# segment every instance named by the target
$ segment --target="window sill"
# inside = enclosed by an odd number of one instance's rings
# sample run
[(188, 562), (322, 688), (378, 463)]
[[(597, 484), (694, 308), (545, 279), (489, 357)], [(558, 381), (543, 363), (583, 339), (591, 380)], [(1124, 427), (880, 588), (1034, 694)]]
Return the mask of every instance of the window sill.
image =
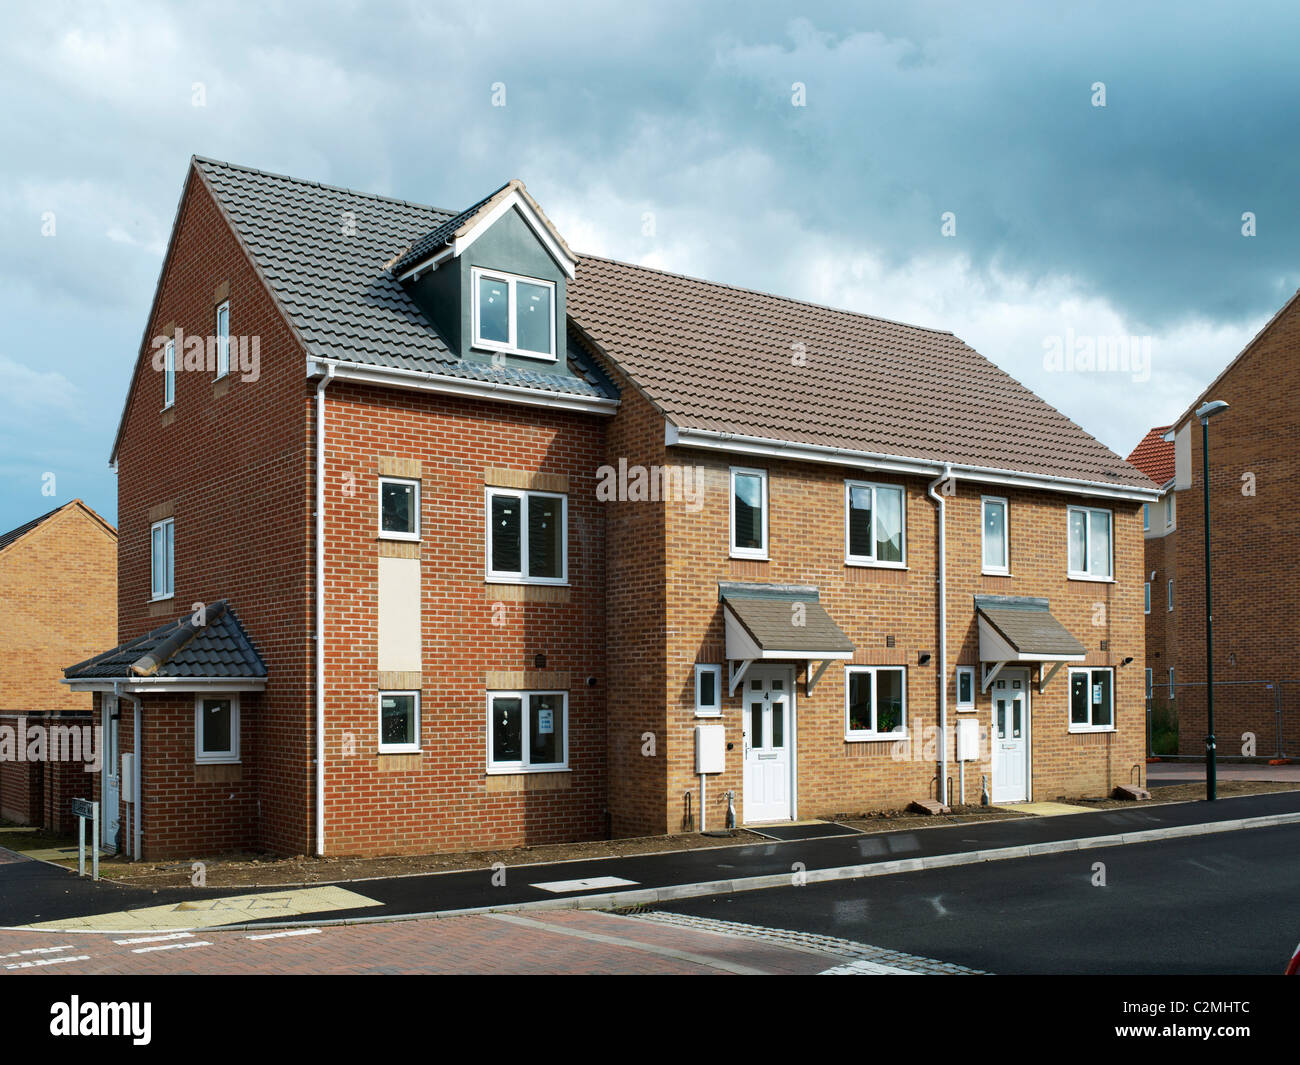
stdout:
[(1067, 573), (1067, 580), (1091, 583), (1117, 583), (1113, 577), (1100, 577), (1083, 574)]
[(1068, 730), (1069, 734), (1076, 734), (1117, 733), (1116, 726), (1098, 727), (1084, 727), (1071, 725)]
[(401, 534), (381, 531), (377, 535), (376, 539), (382, 541), (390, 541), (408, 543), (417, 543), (421, 542), (421, 536), (418, 534)]
[(703, 711), (697, 709), (693, 715), (698, 719), (721, 719), (723, 715), (721, 710), (711, 710)]
[(860, 568), (888, 569), (897, 570), (906, 570), (908, 567), (906, 562), (881, 562), (851, 558), (845, 558), (845, 565)]
[(409, 746), (381, 746), (377, 748), (378, 755), (399, 755), (422, 754), (422, 748), (417, 745), (411, 745)]
[(567, 579), (558, 580), (552, 579), (527, 579), (515, 577), (485, 576), (484, 581), (489, 584), (526, 586), (547, 587), (570, 587)]
[(850, 732), (845, 734), (844, 742), (848, 743), (857, 742), (894, 742), (909, 739), (907, 731), (880, 734), (876, 733), (870, 733)]
[(208, 758), (196, 758), (195, 765), (200, 766), (223, 765), (242, 765), (242, 760), (238, 757), (212, 757)]
[(471, 346), (472, 350), (494, 355), (502, 355), (526, 358), (553, 363), (558, 362), (555, 353), (546, 353), (536, 352), (505, 346), (497, 346), (489, 343), (476, 340)]
[(981, 576), (998, 577), (1004, 577), (1009, 578), (1015, 576), (1007, 569), (982, 569)]
[(743, 553), (733, 550), (729, 554), (729, 558), (735, 560), (769, 562), (770, 558), (769, 554), (765, 553), (760, 554), (756, 553)]
[(973, 713), (977, 711), (977, 707), (973, 704), (969, 705), (958, 705), (954, 707), (955, 712), (962, 713)]
[(572, 772), (572, 768), (565, 766), (549, 767), (527, 768), (515, 767), (487, 768), (486, 773), (490, 776), (510, 776), (542, 774), (568, 773)]
[(166, 595), (155, 596), (151, 596), (149, 600), (150, 604), (170, 601), (175, 599), (174, 592)]

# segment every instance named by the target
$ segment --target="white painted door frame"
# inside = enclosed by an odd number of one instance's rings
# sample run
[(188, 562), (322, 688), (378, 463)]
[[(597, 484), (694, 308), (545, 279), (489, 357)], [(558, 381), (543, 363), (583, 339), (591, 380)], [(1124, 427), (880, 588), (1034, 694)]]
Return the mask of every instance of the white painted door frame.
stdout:
[(116, 843), (121, 823), (120, 703), (117, 695), (107, 693), (102, 696), (102, 709), (100, 742), (101, 750), (101, 849), (117, 852)]
[[(1032, 745), (1033, 738), (1031, 672), (1028, 668), (1018, 669), (1002, 669), (990, 690), (989, 726), (990, 748), (990, 792), (993, 803), (1006, 802), (1033, 801), (1032, 768), (1033, 764)], [(1018, 695), (1023, 698), (1024, 706), (1023, 710), (1024, 788), (1023, 798), (999, 798), (997, 773), (999, 760), (997, 753), (999, 741), (997, 730), (997, 700), (1000, 691), (1005, 697)], [(1010, 687), (1015, 680), (1021, 680), (1021, 686), (1018, 690)], [(997, 687), (1000, 682), (1004, 682), (1006, 686), (1002, 688)]]
[[(759, 823), (798, 819), (798, 765), (796, 668), (792, 665), (783, 663), (757, 663), (750, 667), (742, 681), (741, 704), (743, 738), (742, 771), (742, 801), (744, 823)], [(744, 791), (750, 766), (751, 734), (750, 708), (748, 700), (754, 680), (760, 682), (765, 699), (770, 700), (773, 693), (770, 682), (778, 678), (784, 683), (779, 695), (785, 700), (784, 745), (787, 761), (786, 785), (788, 798), (786, 815), (773, 818), (765, 818), (761, 821), (751, 816), (750, 805), (745, 799)]]

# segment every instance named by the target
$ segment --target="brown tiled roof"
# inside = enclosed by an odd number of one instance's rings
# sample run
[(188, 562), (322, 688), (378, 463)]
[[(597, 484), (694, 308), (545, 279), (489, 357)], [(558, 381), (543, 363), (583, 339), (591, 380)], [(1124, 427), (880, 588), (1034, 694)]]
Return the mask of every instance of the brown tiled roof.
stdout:
[(1046, 601), (1023, 598), (976, 597), (976, 605), (979, 612), (1017, 652), (1027, 655), (1085, 655), (1086, 648), (1051, 614)]
[[(852, 642), (820, 603), (818, 588), (765, 585), (722, 584), (720, 588), (721, 597), (732, 614), (759, 647), (768, 651), (787, 651), (798, 654), (839, 653), (855, 651)], [(799, 624), (793, 622), (792, 603), (800, 604)]]
[(887, 455), (1149, 489), (1149, 479), (1055, 409), (952, 334), (590, 256), (580, 256), (576, 279), (568, 287), (568, 314), (676, 426)]
[(1175, 464), (1175, 444), (1163, 438), (1172, 426), (1158, 426), (1151, 429), (1143, 438), (1127, 458), (1129, 464), (1139, 469), (1158, 485), (1163, 486), (1174, 476)]

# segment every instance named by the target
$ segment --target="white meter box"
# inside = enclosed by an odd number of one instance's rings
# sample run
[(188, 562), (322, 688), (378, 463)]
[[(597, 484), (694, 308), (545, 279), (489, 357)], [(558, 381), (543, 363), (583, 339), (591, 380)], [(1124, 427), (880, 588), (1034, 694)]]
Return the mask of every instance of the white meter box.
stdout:
[(725, 767), (725, 727), (717, 724), (695, 725), (695, 757), (697, 774), (718, 774), (723, 772)]

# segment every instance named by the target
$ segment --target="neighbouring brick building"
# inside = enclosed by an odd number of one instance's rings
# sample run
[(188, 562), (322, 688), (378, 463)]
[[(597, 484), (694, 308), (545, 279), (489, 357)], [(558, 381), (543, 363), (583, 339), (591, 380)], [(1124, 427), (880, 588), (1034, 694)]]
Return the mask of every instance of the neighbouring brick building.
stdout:
[(54, 724), (67, 728), (91, 712), (93, 696), (59, 683), (66, 662), (90, 653), (116, 639), (116, 530), (78, 498), (0, 536), (0, 713), (0, 818), (62, 831), (71, 821), (69, 801), (77, 791), (90, 789), (81, 758), (74, 764), (52, 759), (47, 745), (33, 746), (36, 736)]
[(1128, 459), (1160, 486), (1160, 499), (1148, 506), (1145, 566), (1151, 597), (1145, 639), (1152, 701), (1170, 701), (1178, 713), (1178, 754), (1203, 756), (1207, 729), (1205, 652), (1204, 479), (1202, 427), (1195, 413), (1207, 401), (1226, 401), (1228, 409), (1210, 420), (1210, 494), (1214, 632), (1215, 732), (1220, 756), (1294, 756), (1300, 753), (1300, 675), (1279, 652), (1300, 639), (1300, 623), (1292, 604), (1300, 603), (1300, 539), (1290, 513), (1291, 495), (1300, 464), (1285, 442), (1300, 428), (1300, 293), (1286, 303), (1244, 349), (1171, 425), (1152, 428)]
[(742, 824), (898, 806), (925, 797), (1006, 802), (1104, 793), (1143, 777), (1140, 507), (1158, 496), (1148, 479), (952, 335), (574, 253), (518, 181), (456, 213), (196, 158), (189, 173), (113, 453), (119, 479), (119, 646), (66, 670), (67, 683), (119, 715), (118, 749), (135, 753), (130, 779), (104, 782), (133, 852), (156, 857), (243, 847), (327, 854), (408, 853), (722, 827), (731, 807)]

